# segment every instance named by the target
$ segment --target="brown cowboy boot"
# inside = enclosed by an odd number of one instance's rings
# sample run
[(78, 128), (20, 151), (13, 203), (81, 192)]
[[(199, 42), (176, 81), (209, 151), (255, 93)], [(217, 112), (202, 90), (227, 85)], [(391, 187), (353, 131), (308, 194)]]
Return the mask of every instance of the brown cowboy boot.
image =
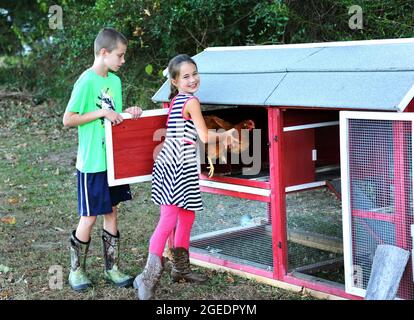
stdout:
[(150, 300), (154, 295), (157, 286), (163, 271), (162, 258), (156, 255), (157, 254), (150, 253), (148, 257), (146, 265), (143, 272), (136, 277), (133, 283), (133, 287), (135, 288), (137, 295), (138, 300)]
[(179, 247), (181, 248), (172, 248), (173, 258), (173, 266), (171, 271), (171, 275), (173, 282), (185, 281), (189, 282), (198, 283), (202, 283), (208, 280), (205, 276), (197, 274), (191, 271), (190, 266), (189, 256), (189, 252), (185, 248)]
[(118, 287), (130, 287), (133, 281), (133, 277), (125, 274), (119, 270), (119, 266), (120, 260), (119, 256), (120, 248), (120, 235), (119, 230), (115, 236), (103, 229), (102, 232), (103, 249), (105, 264), (105, 269), (104, 273), (106, 279), (114, 284)]

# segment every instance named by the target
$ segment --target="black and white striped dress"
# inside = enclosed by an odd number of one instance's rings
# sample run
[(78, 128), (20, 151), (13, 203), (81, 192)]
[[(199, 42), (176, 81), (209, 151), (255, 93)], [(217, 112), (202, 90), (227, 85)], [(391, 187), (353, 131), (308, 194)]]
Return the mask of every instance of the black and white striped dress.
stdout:
[(198, 211), (203, 210), (203, 206), (200, 193), (197, 161), (196, 154), (197, 140), (198, 136), (196, 130), (193, 120), (189, 118), (184, 118), (182, 113), (186, 103), (191, 99), (196, 98), (192, 95), (179, 93), (172, 101), (167, 122), (167, 132), (163, 147), (160, 152), (154, 164), (152, 175), (152, 191), (151, 198), (154, 203), (160, 205), (175, 205), (184, 209), (194, 211)]

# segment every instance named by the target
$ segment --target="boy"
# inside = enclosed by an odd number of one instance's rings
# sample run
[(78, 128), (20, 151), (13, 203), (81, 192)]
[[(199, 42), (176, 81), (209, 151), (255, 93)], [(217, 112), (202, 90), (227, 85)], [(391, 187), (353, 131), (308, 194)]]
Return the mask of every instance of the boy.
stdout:
[[(95, 58), (92, 67), (83, 72), (75, 84), (63, 118), (63, 126), (78, 126), (78, 152), (76, 165), (78, 180), (78, 205), (80, 220), (76, 230), (72, 232), (70, 239), (71, 271), (69, 277), (69, 283), (73, 290), (79, 291), (90, 287), (91, 283), (85, 272), (86, 258), (90, 242), (90, 234), (98, 215), (104, 215), (104, 220), (102, 234), (105, 264), (105, 278), (119, 287), (126, 287), (132, 284), (133, 278), (118, 270), (119, 260), (119, 242), (120, 236), (117, 226), (117, 205), (122, 201), (131, 200), (129, 185), (108, 187), (107, 178), (104, 118), (110, 120), (114, 126), (124, 121), (120, 113), (122, 109), (121, 82), (118, 76), (108, 71), (116, 71), (124, 64), (127, 45), (127, 40), (122, 34), (111, 28), (104, 28), (98, 33), (94, 44)], [(142, 111), (140, 107), (130, 107), (125, 110), (136, 119), (141, 115)]]

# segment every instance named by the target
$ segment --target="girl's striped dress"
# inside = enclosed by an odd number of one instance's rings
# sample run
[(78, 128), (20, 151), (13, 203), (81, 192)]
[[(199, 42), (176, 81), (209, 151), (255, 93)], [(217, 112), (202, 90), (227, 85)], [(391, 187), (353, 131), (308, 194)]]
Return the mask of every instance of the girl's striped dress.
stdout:
[(182, 113), (185, 106), (188, 101), (195, 98), (193, 95), (180, 93), (171, 102), (169, 114), (167, 122), (167, 132), (163, 147), (160, 152), (154, 164), (152, 175), (152, 191), (151, 198), (154, 203), (160, 205), (175, 205), (184, 209), (194, 211), (204, 210), (200, 194), (196, 147), (198, 137), (193, 120), (189, 118), (184, 118)]

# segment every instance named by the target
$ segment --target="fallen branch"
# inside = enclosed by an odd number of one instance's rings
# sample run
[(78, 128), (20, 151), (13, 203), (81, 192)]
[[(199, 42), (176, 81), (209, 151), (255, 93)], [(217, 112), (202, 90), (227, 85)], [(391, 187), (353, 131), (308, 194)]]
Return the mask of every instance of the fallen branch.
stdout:
[(26, 91), (9, 91), (2, 89), (0, 89), (0, 100), (7, 99), (23, 100), (33, 102), (33, 99), (34, 95)]

